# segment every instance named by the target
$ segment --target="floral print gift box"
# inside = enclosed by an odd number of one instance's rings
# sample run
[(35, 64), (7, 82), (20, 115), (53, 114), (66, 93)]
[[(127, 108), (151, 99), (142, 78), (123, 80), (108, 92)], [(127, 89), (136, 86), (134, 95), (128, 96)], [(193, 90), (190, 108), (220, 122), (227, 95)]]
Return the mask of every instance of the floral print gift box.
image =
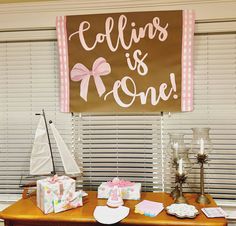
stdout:
[[(59, 212), (57, 205), (59, 205), (62, 201), (65, 203), (66, 207), (68, 203), (64, 201), (66, 200), (70, 200), (74, 197), (75, 191), (75, 180), (72, 179), (66, 176), (62, 176), (58, 177), (56, 174), (55, 176), (40, 180), (37, 181), (37, 206), (46, 214), (53, 212)], [(60, 204), (60, 210), (66, 210), (66, 208), (63, 208)], [(55, 206), (56, 208), (57, 211), (55, 211)]]
[(104, 182), (98, 187), (98, 198), (109, 198), (110, 193), (112, 189), (114, 186), (118, 186), (121, 190), (121, 194), (123, 199), (132, 200), (139, 200), (141, 195), (141, 183), (133, 183), (129, 181), (121, 180), (118, 178), (114, 178), (112, 181)]

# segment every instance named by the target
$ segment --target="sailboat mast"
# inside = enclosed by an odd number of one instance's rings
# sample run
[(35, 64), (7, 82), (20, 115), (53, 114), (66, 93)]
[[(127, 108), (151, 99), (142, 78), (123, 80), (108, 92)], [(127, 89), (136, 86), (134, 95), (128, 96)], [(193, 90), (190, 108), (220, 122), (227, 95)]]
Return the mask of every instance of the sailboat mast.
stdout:
[[(50, 149), (51, 158), (52, 162), (53, 169), (52, 174), (55, 175), (56, 173), (54, 161), (53, 157), (51, 144), (49, 134), (47, 123), (45, 114), (44, 109), (42, 109), (42, 113), (44, 120), (47, 134), (49, 147)], [(39, 115), (41, 114), (37, 114), (35, 115)]]

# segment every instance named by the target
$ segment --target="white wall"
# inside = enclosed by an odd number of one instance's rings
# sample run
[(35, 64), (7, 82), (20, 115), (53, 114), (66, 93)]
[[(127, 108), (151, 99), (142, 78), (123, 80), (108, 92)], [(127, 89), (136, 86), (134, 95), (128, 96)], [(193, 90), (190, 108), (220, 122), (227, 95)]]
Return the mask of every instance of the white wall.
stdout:
[(233, 0), (210, 0), (206, 1), (200, 0), (184, 0), (180, 1), (176, 0), (147, 0), (143, 1), (137, 0), (128, 1), (124, 0), (102, 0), (104, 1), (92, 0), (87, 1), (85, 0), (61, 0), (63, 1), (40, 2), (16, 4), (1, 4), (0, 11), (0, 31), (26, 29), (51, 29), (55, 28), (55, 16), (60, 15), (87, 14), (98, 13), (116, 12), (135, 11), (171, 10), (176, 9), (194, 9), (196, 13), (196, 17), (197, 23), (221, 21), (231, 21), (236, 18), (235, 12), (236, 6), (236, 2)]

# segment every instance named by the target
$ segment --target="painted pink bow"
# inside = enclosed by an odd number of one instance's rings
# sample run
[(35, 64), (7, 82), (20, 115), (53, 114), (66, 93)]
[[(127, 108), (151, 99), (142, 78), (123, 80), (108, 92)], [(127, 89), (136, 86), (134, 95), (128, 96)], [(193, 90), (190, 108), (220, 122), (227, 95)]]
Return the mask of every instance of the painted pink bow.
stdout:
[(80, 63), (75, 64), (71, 71), (71, 74), (70, 74), (72, 81), (81, 81), (80, 88), (80, 95), (86, 102), (87, 100), (88, 89), (90, 77), (93, 76), (95, 83), (99, 96), (100, 97), (106, 90), (106, 89), (100, 76), (104, 76), (110, 74), (111, 70), (110, 64), (106, 62), (106, 60), (102, 57), (98, 57), (94, 62), (92, 67), (92, 71), (90, 71), (87, 67)]

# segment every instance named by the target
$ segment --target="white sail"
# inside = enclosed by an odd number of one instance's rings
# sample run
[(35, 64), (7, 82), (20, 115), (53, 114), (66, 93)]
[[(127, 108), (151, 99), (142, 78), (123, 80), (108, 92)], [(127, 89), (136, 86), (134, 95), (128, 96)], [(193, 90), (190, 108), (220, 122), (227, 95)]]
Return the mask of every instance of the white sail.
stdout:
[(64, 168), (66, 174), (71, 175), (75, 175), (80, 173), (80, 170), (77, 164), (68, 148), (58, 131), (55, 127), (53, 123), (50, 123), (51, 129), (53, 133), (54, 138), (55, 138), (58, 149), (61, 157)]
[(43, 116), (41, 116), (36, 131), (33, 147), (31, 155), (30, 164), (30, 174), (33, 175), (45, 175), (49, 174), (53, 171), (53, 167), (52, 162), (50, 150), (45, 124)]

